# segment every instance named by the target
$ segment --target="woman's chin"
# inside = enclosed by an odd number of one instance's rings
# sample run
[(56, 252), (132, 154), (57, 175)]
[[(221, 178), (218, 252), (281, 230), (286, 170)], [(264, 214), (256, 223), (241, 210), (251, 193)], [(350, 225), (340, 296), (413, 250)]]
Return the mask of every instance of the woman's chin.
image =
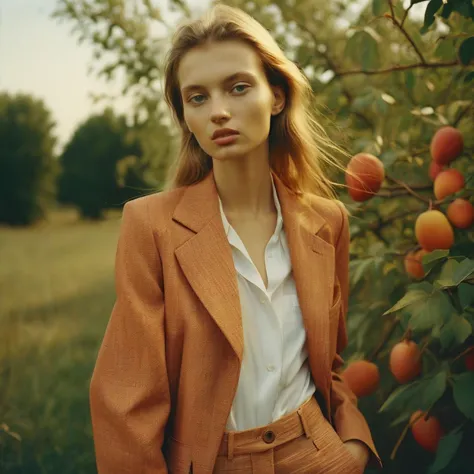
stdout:
[(212, 158), (217, 161), (224, 161), (235, 160), (240, 158), (246, 153), (239, 147), (230, 145), (230, 146), (221, 147), (217, 150), (213, 150)]

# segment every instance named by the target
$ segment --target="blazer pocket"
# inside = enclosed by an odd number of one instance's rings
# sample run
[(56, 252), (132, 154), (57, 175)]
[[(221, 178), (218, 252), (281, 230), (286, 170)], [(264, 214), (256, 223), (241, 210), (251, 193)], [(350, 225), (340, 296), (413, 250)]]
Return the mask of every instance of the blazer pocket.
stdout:
[(192, 460), (191, 447), (185, 444), (184, 444), (172, 437), (171, 436), (169, 443), (169, 451), (168, 466), (169, 474), (189, 474), (192, 470)]

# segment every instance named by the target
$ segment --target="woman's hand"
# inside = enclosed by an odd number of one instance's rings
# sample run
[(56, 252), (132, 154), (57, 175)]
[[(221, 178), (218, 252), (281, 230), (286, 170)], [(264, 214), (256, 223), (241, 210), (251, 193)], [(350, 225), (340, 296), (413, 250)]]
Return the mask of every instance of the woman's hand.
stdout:
[(370, 453), (368, 447), (363, 442), (356, 440), (349, 440), (345, 442), (344, 441), (344, 445), (349, 451), (355, 459), (359, 462), (363, 473), (369, 460)]

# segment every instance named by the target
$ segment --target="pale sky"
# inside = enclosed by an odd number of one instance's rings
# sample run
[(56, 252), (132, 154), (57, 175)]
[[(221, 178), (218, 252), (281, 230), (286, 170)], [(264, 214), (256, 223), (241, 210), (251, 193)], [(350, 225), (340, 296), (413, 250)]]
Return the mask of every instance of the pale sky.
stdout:
[[(102, 109), (103, 105), (94, 105), (89, 94), (94, 93), (120, 91), (119, 83), (114, 85), (87, 73), (92, 61), (92, 47), (86, 43), (78, 44), (77, 37), (72, 34), (72, 23), (60, 23), (50, 16), (55, 7), (57, 0), (0, 0), (0, 91), (11, 93), (24, 92), (44, 100), (57, 124), (55, 133), (59, 140), (59, 145), (63, 145), (68, 141), (78, 124), (86, 119), (89, 115)], [(117, 111), (121, 112), (127, 109), (127, 100), (118, 100), (114, 103)], [(189, 5), (198, 5), (201, 10), (209, 0), (188, 0)], [(159, 0), (156, 4), (165, 5), (167, 0)]]
[(47, 106), (51, 110), (57, 125), (55, 132), (61, 144), (68, 140), (78, 123), (86, 119), (94, 110), (88, 93), (106, 91), (106, 85), (101, 81), (86, 74), (91, 61), (91, 48), (85, 44), (79, 45), (71, 33), (72, 24), (61, 24), (49, 17), (55, 6), (56, 0), (0, 0), (0, 90), (10, 93), (28, 93), (44, 100)]
[[(28, 93), (44, 100), (47, 106), (51, 110), (57, 125), (55, 131), (61, 145), (65, 144), (72, 135), (77, 125), (94, 112), (102, 110), (103, 105), (94, 106), (89, 94), (116, 91), (120, 90), (119, 84), (112, 85), (92, 74), (87, 74), (92, 61), (92, 47), (85, 43), (79, 44), (76, 36), (71, 33), (73, 23), (59, 22), (50, 16), (56, 5), (56, 0), (0, 0), (0, 91)], [(125, 111), (128, 102), (123, 100), (115, 102), (116, 110)]]

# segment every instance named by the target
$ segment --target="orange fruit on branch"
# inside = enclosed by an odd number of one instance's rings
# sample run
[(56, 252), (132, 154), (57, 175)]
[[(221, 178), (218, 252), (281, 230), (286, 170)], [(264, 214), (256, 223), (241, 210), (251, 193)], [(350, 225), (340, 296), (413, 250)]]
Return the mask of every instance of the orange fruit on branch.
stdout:
[(378, 158), (371, 154), (367, 153), (360, 153), (353, 156), (348, 164), (345, 176), (346, 183), (348, 187), (350, 195), (354, 201), (365, 201), (373, 197), (379, 191), (385, 176), (385, 172), (383, 164)]
[(474, 220), (474, 206), (468, 201), (464, 199), (458, 198), (449, 204), (447, 211), (447, 216), (449, 220), (455, 227), (463, 229), (469, 228), (473, 224)]
[(474, 373), (474, 347), (471, 347), (472, 350), (466, 354), (464, 360), (466, 368), (469, 371), (473, 371)]
[(434, 193), (437, 199), (439, 200), (443, 199), (447, 196), (455, 193), (459, 191), (464, 187), (465, 183), (464, 177), (458, 170), (454, 169), (449, 169), (440, 172), (437, 176), (434, 182)]
[(392, 348), (390, 355), (389, 364), (390, 370), (397, 381), (402, 384), (410, 381), (421, 373), (421, 353), (417, 344), (412, 341), (401, 341)]
[(437, 450), (439, 442), (444, 433), (444, 432), (439, 421), (435, 416), (431, 416), (426, 420), (424, 419), (425, 413), (419, 410), (413, 413), (410, 418), (411, 430), (413, 436), (416, 442), (426, 450), (433, 453)]
[(415, 224), (415, 235), (422, 248), (428, 251), (439, 249), (448, 249), (454, 244), (454, 233), (450, 223), (444, 214), (437, 210), (429, 210), (420, 214), (417, 218)]
[(437, 130), (437, 131), (432, 138), (430, 146), (430, 150), (433, 161), (441, 165), (445, 165), (448, 164), (456, 158), (462, 153), (464, 145), (463, 141), (463, 137), (460, 131), (453, 127), (449, 126), (445, 126)]
[(410, 275), (415, 278), (419, 279), (423, 278), (425, 274), (422, 263), (422, 257), (430, 252), (423, 249), (414, 252), (410, 252), (405, 256), (404, 263), (405, 271)]
[(380, 381), (380, 374), (377, 365), (371, 362), (364, 360), (351, 362), (348, 366), (342, 373), (342, 377), (346, 383), (356, 396), (359, 397), (367, 396), (375, 392), (379, 385)]
[(434, 181), (438, 174), (442, 171), (443, 171), (444, 167), (445, 166), (441, 165), (434, 161), (431, 161), (429, 168), (429, 175), (432, 181), (433, 180)]

